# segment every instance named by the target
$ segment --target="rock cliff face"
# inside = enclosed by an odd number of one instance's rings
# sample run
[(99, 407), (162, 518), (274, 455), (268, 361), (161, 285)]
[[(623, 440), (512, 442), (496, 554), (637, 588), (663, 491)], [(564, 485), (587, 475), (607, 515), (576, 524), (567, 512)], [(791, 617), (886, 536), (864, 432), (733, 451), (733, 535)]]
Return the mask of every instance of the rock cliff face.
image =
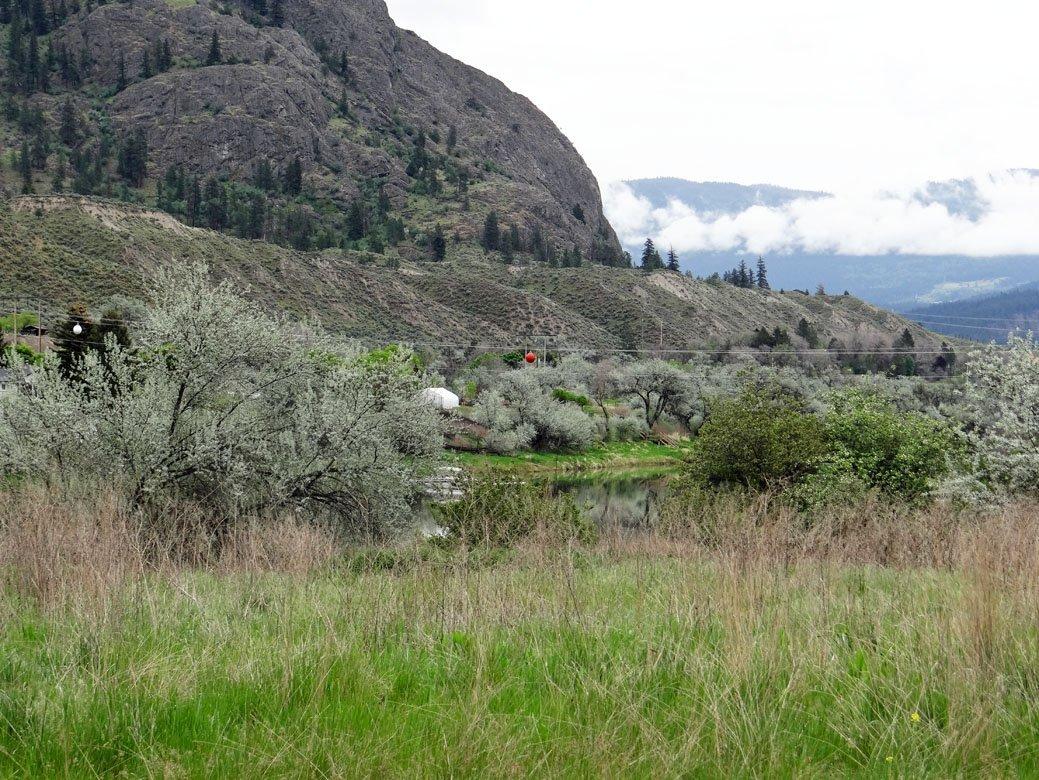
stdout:
[[(52, 37), (69, 52), (87, 52), (92, 63), (79, 108), (87, 110), (86, 90), (113, 92), (120, 79), (120, 58), (125, 85), (108, 103), (109, 120), (118, 135), (143, 129), (149, 145), (149, 176), (158, 177), (171, 165), (182, 165), (187, 173), (246, 181), (264, 158), (278, 171), (299, 156), (308, 190), (343, 207), (373, 180), (383, 186), (394, 206), (423, 228), (439, 221), (462, 240), (475, 238), (491, 208), (524, 231), (536, 227), (556, 245), (619, 254), (618, 240), (604, 216), (597, 182), (571, 143), (536, 106), (495, 79), (448, 56), (393, 23), (383, 0), (283, 0), (281, 26), (264, 0), (233, 6), (220, 4), (174, 7), (163, 0), (135, 0), (126, 4), (107, 4), (72, 16)], [(458, 209), (416, 205), (407, 163), (420, 130), (427, 134), (430, 150), (466, 170), (472, 181)], [(166, 43), (174, 66), (154, 76), (142, 67), (144, 57)], [(206, 65), (215, 32), (219, 43), (221, 64)]]

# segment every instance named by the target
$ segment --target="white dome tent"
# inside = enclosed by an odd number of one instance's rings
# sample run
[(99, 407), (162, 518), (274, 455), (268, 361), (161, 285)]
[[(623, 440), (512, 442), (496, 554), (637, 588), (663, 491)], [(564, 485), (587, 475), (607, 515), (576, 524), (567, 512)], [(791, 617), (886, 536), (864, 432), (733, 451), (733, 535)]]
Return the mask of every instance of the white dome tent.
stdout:
[(449, 411), (458, 408), (460, 404), (460, 400), (459, 396), (446, 388), (438, 387), (431, 387), (421, 391), (420, 396), (422, 400), (438, 408), (443, 411)]

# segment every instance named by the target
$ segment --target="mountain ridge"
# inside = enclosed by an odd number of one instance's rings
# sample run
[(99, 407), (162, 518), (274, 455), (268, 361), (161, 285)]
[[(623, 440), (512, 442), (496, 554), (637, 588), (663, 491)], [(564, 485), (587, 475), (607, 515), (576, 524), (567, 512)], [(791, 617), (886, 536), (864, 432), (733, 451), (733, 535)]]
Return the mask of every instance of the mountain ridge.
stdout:
[(25, 196), (0, 206), (0, 269), (8, 295), (33, 310), (37, 296), (46, 302), (46, 320), (56, 322), (71, 303), (82, 302), (96, 309), (142, 294), (150, 271), (162, 263), (208, 262), (215, 276), (233, 280), (259, 302), (300, 319), (317, 318), (338, 333), (375, 341), (438, 342), (463, 349), (470, 345), (521, 346), (544, 342), (572, 349), (698, 352), (749, 343), (756, 329), (786, 328), (798, 348), (797, 326), (802, 318), (812, 324), (824, 344), (836, 337), (849, 349), (886, 349), (908, 327), (921, 353), (940, 349), (941, 338), (895, 314), (850, 297), (753, 290), (695, 280), (682, 274), (609, 268), (587, 264), (579, 268), (554, 268), (538, 263), (505, 267), (465, 244), (451, 245), (446, 263), (396, 263), (373, 253), (333, 250), (309, 253), (184, 225), (159, 211), (87, 197)]
[[(544, 255), (571, 249), (602, 263), (623, 261), (615, 232), (604, 217), (598, 183), (571, 142), (528, 98), (513, 92), (499, 80), (437, 50), (414, 33), (397, 28), (382, 0), (248, 0), (227, 4), (138, 0), (79, 6), (74, 2), (34, 39), (47, 54), (47, 84), (11, 89), (0, 139), (8, 148), (52, 149), (33, 163), (28, 187), (46, 193), (59, 165), (67, 165), (72, 189), (81, 194), (115, 196), (162, 208), (189, 222), (308, 249), (344, 244), (363, 249), (388, 245), (391, 253), (418, 260), (428, 253), (435, 226), (463, 241), (479, 241), (486, 217), (494, 211), (504, 227), (516, 226), (520, 245), (511, 249)], [(6, 57), (2, 75), (10, 85), (26, 66)], [(71, 113), (78, 138), (65, 138), (65, 111)], [(37, 0), (13, 0), (27, 20)], [(9, 192), (23, 187), (10, 171), (5, 177)], [(405, 224), (403, 233), (389, 224), (397, 218)]]

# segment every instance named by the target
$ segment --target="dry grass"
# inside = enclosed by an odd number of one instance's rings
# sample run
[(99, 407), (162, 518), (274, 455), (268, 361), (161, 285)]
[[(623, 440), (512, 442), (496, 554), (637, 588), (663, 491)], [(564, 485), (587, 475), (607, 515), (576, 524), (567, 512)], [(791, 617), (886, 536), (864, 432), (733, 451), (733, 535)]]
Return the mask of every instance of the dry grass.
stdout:
[(292, 522), (243, 524), (215, 544), (192, 508), (171, 508), (165, 518), (180, 529), (177, 552), (160, 546), (113, 494), (65, 498), (27, 487), (9, 494), (0, 512), (0, 555), (5, 593), (0, 596), (0, 775), (363, 776), (1029, 776), (1039, 770), (1039, 512), (1029, 503), (975, 515), (937, 507), (915, 511), (871, 503), (823, 516), (812, 526), (765, 496), (748, 502), (730, 496), (671, 504), (663, 532), (604, 535), (591, 547), (532, 538), (492, 565), (464, 551), (366, 557), (359, 568), (329, 534)]

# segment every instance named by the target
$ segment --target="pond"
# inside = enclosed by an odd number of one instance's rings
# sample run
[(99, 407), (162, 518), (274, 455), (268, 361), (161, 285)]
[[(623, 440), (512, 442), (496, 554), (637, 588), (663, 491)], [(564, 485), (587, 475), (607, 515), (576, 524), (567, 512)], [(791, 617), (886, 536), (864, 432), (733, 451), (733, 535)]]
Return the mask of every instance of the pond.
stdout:
[(555, 478), (550, 481), (551, 488), (555, 493), (572, 495), (579, 508), (600, 528), (636, 529), (649, 527), (655, 523), (660, 505), (667, 496), (671, 478), (668, 474), (644, 475), (605, 472), (577, 477)]
[[(664, 473), (594, 471), (576, 475), (572, 474), (538, 475), (530, 479), (548, 487), (551, 492), (560, 495), (570, 495), (582, 512), (600, 528), (637, 529), (649, 527), (655, 522), (660, 505), (667, 497), (672, 474)], [(419, 526), (426, 534), (436, 534), (436, 524), (428, 500), (419, 508)]]

